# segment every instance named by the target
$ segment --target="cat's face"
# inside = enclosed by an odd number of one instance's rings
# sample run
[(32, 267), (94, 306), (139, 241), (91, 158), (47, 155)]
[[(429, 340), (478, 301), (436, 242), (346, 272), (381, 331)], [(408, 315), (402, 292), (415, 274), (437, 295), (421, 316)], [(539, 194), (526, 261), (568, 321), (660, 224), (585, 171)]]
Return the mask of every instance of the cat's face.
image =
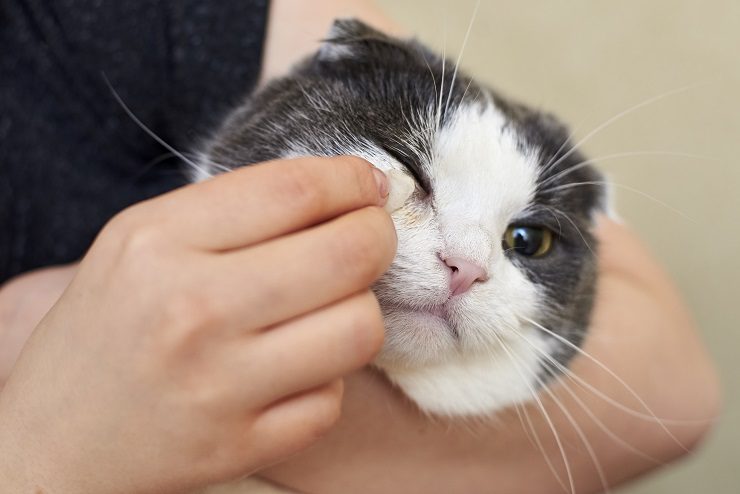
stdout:
[(602, 207), (601, 186), (581, 183), (600, 181), (599, 176), (568, 143), (565, 131), (553, 118), (506, 101), (461, 73), (416, 43), (397, 41), (354, 21), (339, 21), (317, 55), (296, 68), (290, 76), (274, 82), (235, 111), (215, 136), (203, 154), (202, 166), (220, 165), (235, 167), (275, 158), (314, 155), (352, 154), (364, 157), (381, 169), (403, 170), (416, 180), (416, 191), (401, 209), (392, 214), (400, 243), (391, 269), (373, 286), (386, 320), (386, 342), (376, 364), (426, 411), (447, 414), (486, 413), (527, 398), (574, 353), (588, 325), (595, 283), (595, 241), (591, 232), (595, 213)]

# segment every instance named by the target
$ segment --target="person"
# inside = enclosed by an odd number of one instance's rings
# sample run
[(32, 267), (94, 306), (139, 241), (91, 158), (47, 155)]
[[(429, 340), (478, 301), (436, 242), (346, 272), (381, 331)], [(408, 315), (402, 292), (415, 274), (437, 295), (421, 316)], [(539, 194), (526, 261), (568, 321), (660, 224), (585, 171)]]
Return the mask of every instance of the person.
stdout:
[[(431, 420), (421, 414), (380, 376), (364, 368), (383, 342), (379, 306), (367, 288), (392, 260), (396, 241), (391, 221), (381, 209), (388, 187), (362, 159), (340, 158), (262, 164), (149, 199), (125, 209), (105, 225), (80, 263), (20, 273), (0, 288), (0, 340), (4, 386), (0, 395), (0, 483), (12, 492), (181, 492), (255, 472), (282, 485), (309, 492), (491, 492), (551, 492), (572, 479), (576, 492), (595, 492), (618, 484), (694, 449), (718, 414), (719, 392), (714, 368), (672, 283), (626, 226), (604, 218), (600, 224), (600, 284), (592, 331), (584, 349), (594, 360), (581, 356), (573, 362), (572, 372), (599, 392), (563, 381), (541, 399), (547, 416), (530, 403), (526, 421), (515, 410), (473, 424)], [(275, 0), (271, 2), (261, 80), (283, 72), (321, 37), (334, 17), (352, 14), (389, 31), (398, 30), (370, 2)], [(551, 428), (558, 432), (565, 458), (553, 438)]]

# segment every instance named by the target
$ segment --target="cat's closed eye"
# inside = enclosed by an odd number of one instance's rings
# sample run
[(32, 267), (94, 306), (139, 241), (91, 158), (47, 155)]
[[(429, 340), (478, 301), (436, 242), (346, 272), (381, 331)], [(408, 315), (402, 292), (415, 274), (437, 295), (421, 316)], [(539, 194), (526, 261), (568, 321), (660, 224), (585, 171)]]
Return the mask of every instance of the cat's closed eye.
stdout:
[(596, 280), (595, 241), (592, 234), (593, 216), (602, 206), (600, 187), (580, 187), (603, 182), (600, 176), (568, 141), (568, 133), (556, 120), (508, 99), (459, 71), (448, 71), (453, 64), (414, 41), (393, 38), (355, 20), (337, 20), (321, 49), (283, 78), (269, 84), (234, 111), (201, 154), (205, 164), (218, 163), (213, 172), (268, 160), (304, 156), (356, 155), (387, 173), (393, 184), (386, 208), (392, 215), (398, 239), (397, 254), (391, 266), (372, 287), (384, 314), (386, 341), (374, 364), (426, 412), (442, 415), (483, 415), (533, 398), (535, 391), (567, 365), (587, 331)]

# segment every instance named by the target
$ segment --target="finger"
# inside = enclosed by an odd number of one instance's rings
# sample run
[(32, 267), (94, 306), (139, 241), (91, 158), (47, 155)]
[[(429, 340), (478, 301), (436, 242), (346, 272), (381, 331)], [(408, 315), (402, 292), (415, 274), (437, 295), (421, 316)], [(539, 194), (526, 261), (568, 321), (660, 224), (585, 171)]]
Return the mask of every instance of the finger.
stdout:
[(265, 465), (284, 458), (309, 446), (328, 432), (340, 417), (343, 391), (343, 384), (341, 380), (337, 380), (317, 388), (285, 399), (266, 408), (253, 424), (250, 434), (250, 443), (256, 456), (261, 459), (261, 463)]
[[(262, 375), (262, 379), (250, 385), (248, 396), (243, 397), (251, 406), (267, 404), (296, 393), (310, 389), (337, 378), (362, 367), (370, 362), (381, 348), (383, 342), (384, 328), (381, 312), (375, 297), (369, 290), (265, 331), (257, 336), (244, 335), (243, 342), (230, 344), (227, 354), (221, 358), (222, 363), (233, 370), (229, 373), (242, 380), (245, 375)], [(234, 390), (244, 389), (239, 384), (235, 384)]]
[(208, 270), (201, 277), (203, 283), (197, 287), (207, 299), (204, 305), (217, 314), (224, 327), (245, 330), (260, 328), (281, 322), (341, 299), (365, 289), (387, 269), (395, 255), (396, 239), (393, 224), (388, 214), (375, 206), (352, 212), (316, 227), (247, 249), (227, 253), (216, 257), (203, 268)]
[[(269, 162), (242, 168), (207, 181), (186, 187), (149, 202), (145, 212), (148, 219), (154, 221), (169, 233), (196, 247), (213, 250), (225, 250), (247, 246), (308, 227), (361, 207), (384, 204), (388, 194), (387, 180), (384, 174), (360, 158), (344, 156), (331, 158), (305, 158)], [(382, 191), (379, 181), (383, 181)]]

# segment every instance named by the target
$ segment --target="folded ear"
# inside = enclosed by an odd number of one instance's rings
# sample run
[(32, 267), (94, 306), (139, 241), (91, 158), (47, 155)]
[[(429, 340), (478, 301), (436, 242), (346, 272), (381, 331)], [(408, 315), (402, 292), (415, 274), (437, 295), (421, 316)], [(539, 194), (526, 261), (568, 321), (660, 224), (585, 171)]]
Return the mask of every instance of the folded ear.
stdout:
[(354, 18), (336, 19), (329, 31), (326, 38), (322, 41), (317, 57), (321, 61), (331, 62), (349, 58), (359, 58), (364, 54), (372, 52), (377, 48), (398, 47), (399, 41), (387, 35)]

